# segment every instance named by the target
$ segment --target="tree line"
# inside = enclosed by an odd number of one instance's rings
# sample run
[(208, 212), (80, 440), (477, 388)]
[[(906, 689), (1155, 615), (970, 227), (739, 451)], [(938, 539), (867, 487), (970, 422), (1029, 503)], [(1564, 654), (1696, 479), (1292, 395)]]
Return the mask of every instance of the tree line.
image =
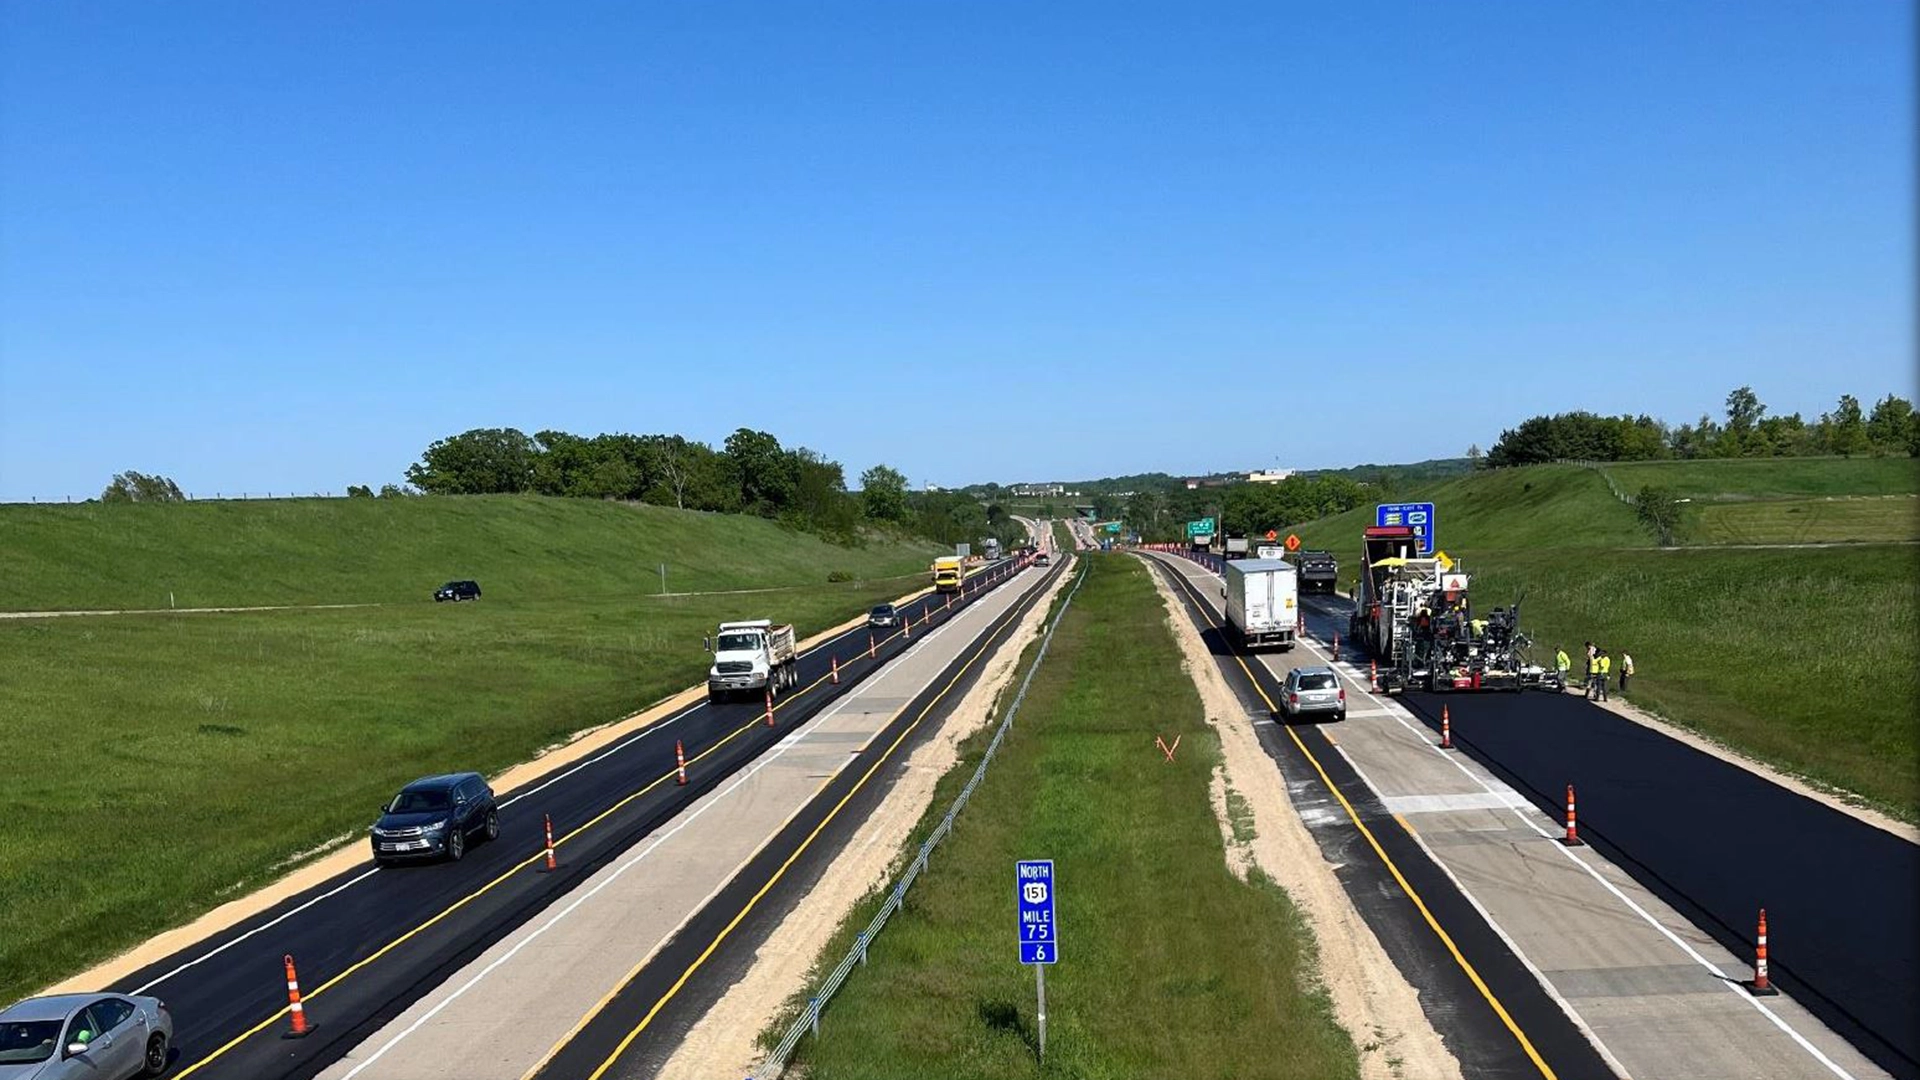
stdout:
[(783, 521), (843, 540), (855, 539), (863, 527), (886, 527), (945, 543), (972, 542), (994, 535), (1009, 545), (1025, 535), (1003, 508), (957, 492), (913, 492), (901, 471), (881, 463), (861, 473), (858, 493), (849, 490), (842, 464), (808, 447), (785, 447), (774, 434), (742, 427), (727, 437), (720, 449), (679, 435), (598, 434), (588, 437), (550, 429), (528, 435), (514, 428), (478, 428), (434, 441), (406, 471), (407, 483), (424, 494), (524, 494), (624, 500), (698, 511), (752, 514)]
[(1617, 461), (1802, 456), (1920, 455), (1920, 418), (1909, 401), (1890, 393), (1867, 411), (1854, 395), (1842, 395), (1835, 408), (1809, 423), (1798, 413), (1772, 416), (1751, 387), (1738, 387), (1726, 396), (1724, 422), (1703, 414), (1696, 423), (1673, 426), (1647, 415), (1605, 416), (1583, 411), (1535, 416), (1506, 431), (1480, 461), (1486, 467), (1502, 467), (1565, 460)]

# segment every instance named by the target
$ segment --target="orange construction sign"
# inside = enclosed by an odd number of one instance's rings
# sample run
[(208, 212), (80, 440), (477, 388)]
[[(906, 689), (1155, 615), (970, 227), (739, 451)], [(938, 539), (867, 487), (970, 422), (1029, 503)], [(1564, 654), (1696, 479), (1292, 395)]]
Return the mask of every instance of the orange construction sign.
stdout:
[(1289, 534), (1285, 541), (1285, 546), (1288, 551), (1297, 551), (1301, 545), (1301, 541), (1297, 534)]
[(1270, 529), (1265, 533), (1265, 538), (1269, 541), (1273, 541), (1277, 539), (1278, 535), (1276, 530)]

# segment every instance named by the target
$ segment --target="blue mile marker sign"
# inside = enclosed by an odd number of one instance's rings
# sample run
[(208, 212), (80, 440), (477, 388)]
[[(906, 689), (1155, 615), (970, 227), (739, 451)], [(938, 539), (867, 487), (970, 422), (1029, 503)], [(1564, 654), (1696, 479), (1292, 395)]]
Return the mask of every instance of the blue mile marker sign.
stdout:
[(1020, 959), (1021, 964), (1054, 964), (1058, 958), (1054, 871), (1053, 860), (1024, 860), (1016, 863), (1016, 889)]
[(1376, 527), (1401, 526), (1411, 527), (1419, 541), (1418, 551), (1421, 556), (1431, 556), (1436, 549), (1436, 535), (1437, 521), (1433, 503), (1423, 503), (1378, 504), (1376, 511)]

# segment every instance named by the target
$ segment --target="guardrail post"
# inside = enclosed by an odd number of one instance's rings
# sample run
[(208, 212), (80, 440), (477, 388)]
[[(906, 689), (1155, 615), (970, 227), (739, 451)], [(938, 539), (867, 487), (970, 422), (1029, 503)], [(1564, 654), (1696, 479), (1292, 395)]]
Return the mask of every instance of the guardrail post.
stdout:
[(866, 966), (868, 959), (868, 937), (866, 932), (862, 931), (859, 936), (858, 940), (859, 956), (859, 961), (862, 966)]
[(820, 999), (816, 996), (810, 999), (809, 1005), (811, 1035), (817, 1040), (819, 1036)]

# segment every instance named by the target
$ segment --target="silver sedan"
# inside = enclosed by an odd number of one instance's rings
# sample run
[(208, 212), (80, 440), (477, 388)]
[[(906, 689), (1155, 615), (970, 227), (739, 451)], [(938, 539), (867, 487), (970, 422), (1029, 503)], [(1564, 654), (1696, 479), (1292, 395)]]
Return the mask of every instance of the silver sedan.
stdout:
[(0, 1011), (0, 1080), (126, 1080), (133, 1077), (157, 1077), (166, 1070), (173, 1031), (172, 1017), (163, 1002), (153, 997), (105, 994), (66, 994), (27, 999)]

